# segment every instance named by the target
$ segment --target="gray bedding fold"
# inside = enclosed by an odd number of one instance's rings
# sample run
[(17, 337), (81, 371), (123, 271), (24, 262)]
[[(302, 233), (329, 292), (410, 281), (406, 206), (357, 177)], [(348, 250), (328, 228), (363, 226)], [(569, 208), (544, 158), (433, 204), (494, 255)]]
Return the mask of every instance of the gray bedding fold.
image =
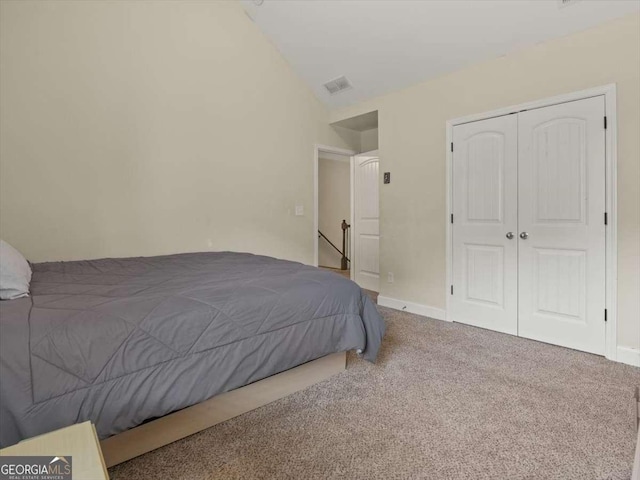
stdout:
[(94, 421), (100, 438), (111, 436), (144, 422), (331, 353), (362, 348), (365, 360), (374, 361), (386, 326), (371, 301), (356, 284), (335, 274), (297, 263), (243, 253), (224, 252), (187, 254), (156, 257), (34, 264), (30, 298), (0, 302), (0, 446), (5, 447), (26, 438), (84, 420)]

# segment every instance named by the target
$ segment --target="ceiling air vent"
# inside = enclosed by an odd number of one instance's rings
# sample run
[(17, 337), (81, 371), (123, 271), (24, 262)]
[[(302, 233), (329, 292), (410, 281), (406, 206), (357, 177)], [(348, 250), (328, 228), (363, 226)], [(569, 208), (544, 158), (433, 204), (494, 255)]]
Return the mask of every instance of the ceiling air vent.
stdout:
[(561, 8), (567, 6), (572, 5), (576, 3), (581, 0), (558, 0), (558, 4), (559, 8)]
[(324, 84), (324, 86), (331, 95), (353, 88), (353, 87), (349, 80), (345, 76), (341, 76)]

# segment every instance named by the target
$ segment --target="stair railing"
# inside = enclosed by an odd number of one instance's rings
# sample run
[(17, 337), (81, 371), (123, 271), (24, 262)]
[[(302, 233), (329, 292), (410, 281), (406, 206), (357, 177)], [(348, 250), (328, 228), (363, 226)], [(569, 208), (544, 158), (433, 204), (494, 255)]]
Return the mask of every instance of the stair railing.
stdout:
[(323, 238), (335, 250), (341, 255), (341, 270), (348, 270), (349, 266), (350, 260), (347, 255), (347, 244), (348, 246), (347, 238), (349, 234), (350, 230), (350, 226), (344, 219), (341, 224), (342, 234), (342, 251), (337, 247), (318, 229), (318, 234), (319, 238)]

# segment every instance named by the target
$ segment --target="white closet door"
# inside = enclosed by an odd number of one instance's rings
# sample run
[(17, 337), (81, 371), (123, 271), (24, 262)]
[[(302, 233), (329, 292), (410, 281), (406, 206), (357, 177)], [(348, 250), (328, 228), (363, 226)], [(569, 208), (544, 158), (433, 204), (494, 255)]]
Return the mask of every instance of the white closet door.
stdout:
[(604, 96), (587, 99), (519, 113), (519, 270), (519, 335), (525, 337), (603, 355), (605, 344), (604, 310), (605, 306), (605, 165)]
[(377, 292), (379, 291), (379, 161), (378, 157), (366, 155), (356, 155), (355, 159), (354, 192), (354, 209), (355, 223), (354, 227), (355, 251), (353, 268), (355, 269), (354, 279), (360, 287)]
[(517, 335), (517, 115), (509, 115), (460, 125), (453, 128), (453, 209), (454, 221), (452, 227), (453, 253), (453, 291), (451, 310), (453, 320), (459, 322)]

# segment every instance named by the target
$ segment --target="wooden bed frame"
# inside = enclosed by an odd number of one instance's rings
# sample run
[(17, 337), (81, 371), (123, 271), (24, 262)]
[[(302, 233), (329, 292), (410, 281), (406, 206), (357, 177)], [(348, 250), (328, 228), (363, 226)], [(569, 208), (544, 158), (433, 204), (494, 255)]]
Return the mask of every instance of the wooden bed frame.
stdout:
[(346, 366), (346, 352), (340, 352), (323, 357), (240, 388), (216, 396), (203, 402), (141, 425), (101, 441), (101, 447), (105, 462), (108, 468), (198, 432), (232, 418), (260, 407), (320, 382), (344, 370)]

